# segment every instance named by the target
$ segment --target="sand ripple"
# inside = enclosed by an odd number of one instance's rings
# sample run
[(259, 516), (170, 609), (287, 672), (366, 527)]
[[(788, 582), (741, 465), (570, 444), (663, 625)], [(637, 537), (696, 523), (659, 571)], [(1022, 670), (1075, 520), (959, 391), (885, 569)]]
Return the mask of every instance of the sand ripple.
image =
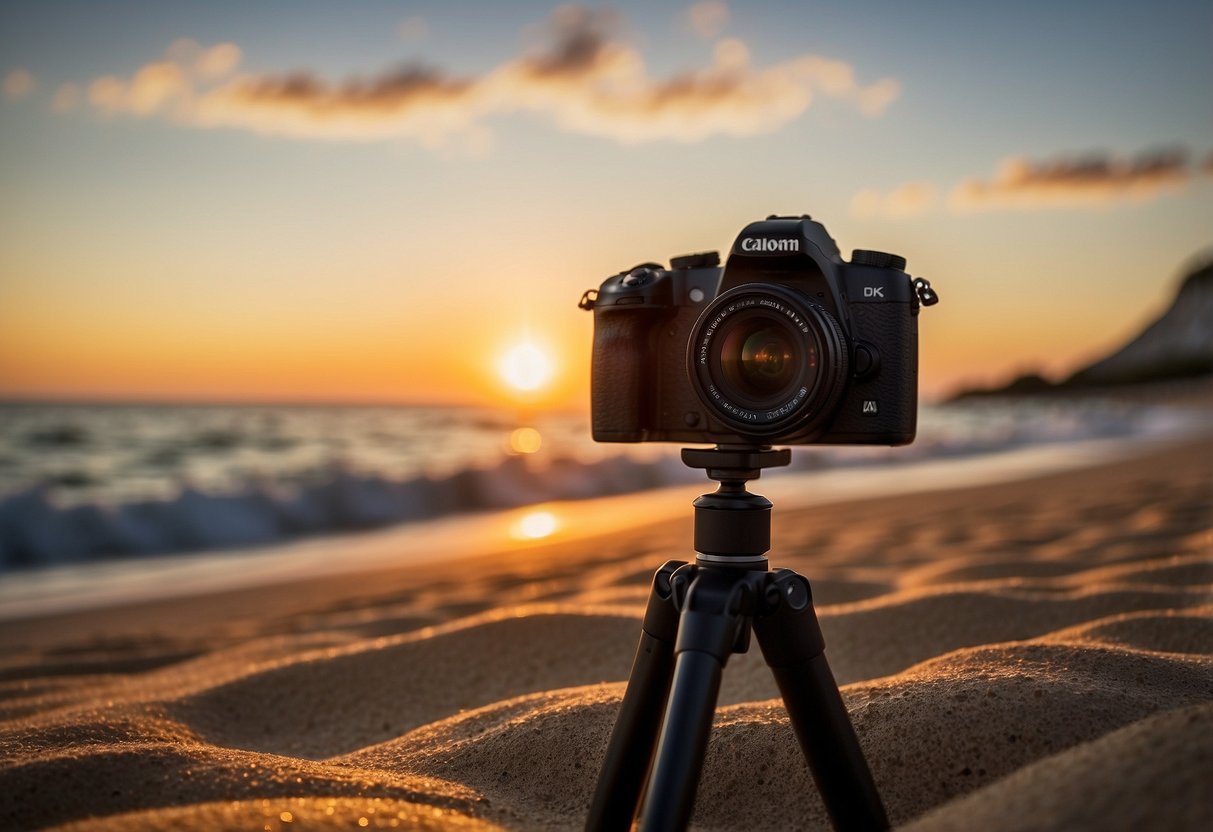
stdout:
[[(579, 829), (635, 648), (647, 576), (681, 535), (665, 527), (608, 540), (613, 557), (552, 547), (464, 574), (457, 565), (423, 583), (385, 574), (337, 602), (332, 585), (304, 587), (289, 610), (227, 622), (223, 598), (193, 608), (203, 624), (177, 633), (129, 614), (121, 638), (99, 618), (81, 632), (50, 622), (38, 645), (0, 650), (0, 822), (3, 827), (173, 828), (402, 827), (421, 829)], [(1189, 447), (1102, 469), (892, 505), (854, 504), (787, 518), (777, 542), (788, 563), (811, 576), (833, 668), (893, 820), (919, 832), (960, 829), (1210, 828), (1213, 814), (1204, 791), (1213, 779), (1213, 503), (1208, 462)], [(703, 829), (785, 830), (824, 827), (824, 814), (769, 674), (755, 651), (729, 662), (694, 820)]]

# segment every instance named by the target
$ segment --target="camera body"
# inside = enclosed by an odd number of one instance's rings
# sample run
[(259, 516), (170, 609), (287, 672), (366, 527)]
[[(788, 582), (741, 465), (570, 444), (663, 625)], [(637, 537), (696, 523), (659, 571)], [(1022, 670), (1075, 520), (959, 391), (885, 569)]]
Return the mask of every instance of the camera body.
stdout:
[(920, 306), (938, 299), (925, 281), (908, 277), (903, 257), (858, 249), (847, 263), (824, 227), (807, 216), (770, 218), (748, 225), (736, 239), (723, 270), (716, 252), (674, 258), (669, 269), (649, 262), (606, 279), (591, 302), (594, 315), (592, 370), (592, 434), (597, 442), (664, 442), (731, 444), (847, 444), (902, 445), (914, 440), (917, 419), (918, 317)]

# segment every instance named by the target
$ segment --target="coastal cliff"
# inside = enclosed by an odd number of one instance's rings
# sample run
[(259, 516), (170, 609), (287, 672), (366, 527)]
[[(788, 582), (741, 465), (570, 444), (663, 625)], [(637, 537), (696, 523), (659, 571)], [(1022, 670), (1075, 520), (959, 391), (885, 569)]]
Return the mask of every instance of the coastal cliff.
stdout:
[(1037, 374), (1025, 374), (1000, 387), (964, 389), (952, 398), (957, 399), (1002, 395), (1031, 395), (1115, 388), (1169, 381), (1213, 378), (1213, 256), (1199, 264), (1184, 277), (1172, 302), (1165, 312), (1117, 349), (1057, 382), (1051, 381)]

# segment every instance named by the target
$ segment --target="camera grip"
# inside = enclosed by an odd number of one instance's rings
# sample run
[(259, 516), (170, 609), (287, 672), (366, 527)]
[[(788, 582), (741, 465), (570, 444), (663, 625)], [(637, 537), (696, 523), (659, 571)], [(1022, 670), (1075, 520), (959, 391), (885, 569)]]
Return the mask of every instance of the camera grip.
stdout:
[(647, 344), (653, 327), (657, 322), (656, 309), (640, 309), (631, 306), (620, 308), (595, 309), (595, 326), (591, 378), (592, 430), (595, 441), (635, 442), (644, 440), (644, 435), (649, 426), (646, 417), (651, 409), (652, 383), (646, 371)]
[[(918, 320), (907, 303), (857, 303), (850, 306), (854, 337), (873, 345), (879, 353), (880, 366), (876, 376), (853, 382), (830, 429), (831, 436), (870, 437), (866, 439), (850, 438), (844, 441), (871, 442), (874, 436), (897, 438), (892, 444), (904, 444), (911, 441), (916, 431), (917, 414), (918, 358)], [(876, 402), (877, 413), (873, 415), (865, 411), (865, 402)]]

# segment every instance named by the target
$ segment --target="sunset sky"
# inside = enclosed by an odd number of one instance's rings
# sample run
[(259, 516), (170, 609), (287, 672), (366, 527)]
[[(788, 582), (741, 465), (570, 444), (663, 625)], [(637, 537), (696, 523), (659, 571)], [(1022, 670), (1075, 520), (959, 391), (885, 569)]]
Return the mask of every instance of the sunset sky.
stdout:
[(943, 300), (921, 318), (923, 393), (933, 395), (1034, 367), (1059, 374), (1117, 344), (1167, 304), (1185, 264), (1213, 243), (1213, 3), (1193, 2), (1009, 3), (936, 2), (623, 4), (561, 7), (546, 3), (4, 3), (0, 18), (0, 398), (510, 402), (498, 370), (505, 352), (526, 340), (554, 358), (552, 387), (533, 394), (537, 403), (586, 407), (592, 318), (575, 307), (581, 292), (633, 263), (729, 245), (742, 225), (771, 213), (810, 213), (825, 223), (841, 247), (893, 250), (936, 286)]

